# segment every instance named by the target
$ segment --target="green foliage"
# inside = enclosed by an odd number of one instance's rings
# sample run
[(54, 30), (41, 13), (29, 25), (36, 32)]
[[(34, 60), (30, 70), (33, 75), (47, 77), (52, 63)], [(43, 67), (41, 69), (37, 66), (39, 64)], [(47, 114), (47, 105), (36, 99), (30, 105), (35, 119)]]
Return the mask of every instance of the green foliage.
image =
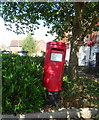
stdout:
[(43, 64), (42, 59), (43, 61), (43, 58), (37, 57), (35, 58), (27, 56), (22, 56), (7, 54), (8, 55), (4, 54), (2, 56), (2, 104), (3, 110), (2, 108), (3, 113), (26, 113), (34, 111), (34, 112), (40, 110), (42, 105), (44, 105), (45, 101), (45, 91), (43, 85), (43, 80), (42, 76), (43, 72), (43, 67), (41, 66), (41, 62), (43, 66)]
[(80, 77), (78, 81), (73, 81), (69, 79), (68, 80), (68, 75), (67, 77), (65, 73), (65, 76), (63, 78), (63, 90), (62, 88), (63, 93), (64, 105), (66, 107), (77, 107), (75, 108), (79, 107), (77, 108), (82, 107), (99, 107), (99, 91), (98, 93), (99, 89), (99, 82), (94, 79), (95, 80), (91, 80), (87, 78), (88, 79), (81, 78)]
[[(93, 30), (92, 29), (93, 26), (94, 28), (97, 21), (98, 23), (98, 14), (99, 2), (76, 2), (78, 3), (72, 2), (50, 2), (46, 3), (42, 2), (34, 2), (32, 5), (31, 2), (11, 2), (13, 3), (7, 2), (2, 2), (2, 10), (1, 14), (2, 18), (6, 21), (6, 25), (8, 25), (10, 30), (12, 30), (11, 23), (9, 26), (7, 22), (15, 23), (16, 28), (14, 31), (15, 32), (19, 34), (22, 33), (24, 33), (25, 30), (29, 32), (30, 31), (35, 31), (33, 30), (38, 29), (38, 25), (40, 24), (38, 20), (45, 20), (44, 25), (50, 27), (50, 23), (52, 25), (52, 29), (51, 29), (50, 33), (54, 33), (55, 32), (61, 37), (63, 37), (63, 32), (65, 32), (72, 31), (73, 33), (74, 27), (75, 17), (78, 17), (78, 21), (77, 23), (78, 27), (82, 27), (82, 34), (83, 32), (86, 33), (91, 31), (89, 29)], [(92, 28), (91, 26), (90, 28), (89, 23), (91, 23)], [(21, 23), (21, 26), (20, 24), (16, 24), (17, 23)], [(78, 29), (79, 28), (75, 29), (78, 30)], [(27, 29), (24, 29), (25, 28)]]
[[(17, 34), (22, 33), (24, 33), (24, 30), (31, 31), (35, 30), (38, 26), (39, 25), (38, 20), (44, 20), (44, 26), (48, 26), (50, 28), (51, 25), (51, 31), (48, 32), (52, 34), (56, 32), (57, 36), (56, 40), (59, 40), (63, 38), (63, 33), (66, 32), (72, 32), (72, 38), (68, 39), (70, 40), (71, 49), (70, 54), (70, 59), (69, 64), (71, 73), (70, 73), (69, 77), (73, 80), (77, 80), (78, 77), (76, 67), (78, 63), (77, 53), (78, 49), (78, 44), (82, 44), (85, 36), (93, 31), (98, 29), (98, 27), (96, 25), (97, 21), (98, 23), (99, 9), (98, 11), (99, 6), (99, 2), (34, 2), (32, 5), (31, 2), (16, 2), (8, 3), (10, 2), (6, 2), (2, 3), (2, 10), (1, 15), (4, 20), (5, 20), (6, 24), (6, 25), (10, 27), (10, 30), (13, 30), (11, 23), (15, 23), (16, 27), (15, 33), (16, 32)], [(17, 23), (21, 23), (21, 25), (19, 24)], [(10, 24), (8, 23), (11, 22)]]
[(36, 52), (35, 47), (35, 43), (36, 45), (35, 39), (34, 41), (30, 32), (25, 39), (24, 39), (22, 47), (27, 51), (28, 51), (28, 54), (31, 55), (31, 54)]
[[(35, 112), (41, 110), (43, 105), (45, 104), (45, 97), (46, 92), (44, 88), (43, 87), (43, 81), (42, 77), (43, 71), (43, 67), (42, 67), (44, 63), (43, 64), (44, 58), (42, 57), (37, 57), (21, 56), (9, 54), (3, 54), (2, 57), (2, 100), (2, 104), (3, 110), (2, 108), (3, 113), (9, 113), (7, 114), (16, 113), (24, 113)], [(80, 78), (79, 81), (73, 81), (69, 79), (68, 80), (67, 72), (66, 74), (67, 70), (65, 66), (65, 73), (63, 78), (62, 91), (62, 95), (64, 103), (63, 104), (64, 107), (73, 107), (77, 108), (84, 107), (99, 107), (99, 101), (98, 103), (99, 93), (99, 82), (95, 80), (91, 80)]]

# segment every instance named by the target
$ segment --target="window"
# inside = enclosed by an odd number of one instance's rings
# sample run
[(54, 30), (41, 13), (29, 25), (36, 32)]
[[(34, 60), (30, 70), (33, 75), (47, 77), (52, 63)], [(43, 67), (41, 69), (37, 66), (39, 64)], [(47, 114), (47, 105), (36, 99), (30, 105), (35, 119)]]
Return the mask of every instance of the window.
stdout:
[(62, 60), (62, 54), (60, 53), (51, 53), (51, 60), (53, 61), (57, 61), (61, 62)]

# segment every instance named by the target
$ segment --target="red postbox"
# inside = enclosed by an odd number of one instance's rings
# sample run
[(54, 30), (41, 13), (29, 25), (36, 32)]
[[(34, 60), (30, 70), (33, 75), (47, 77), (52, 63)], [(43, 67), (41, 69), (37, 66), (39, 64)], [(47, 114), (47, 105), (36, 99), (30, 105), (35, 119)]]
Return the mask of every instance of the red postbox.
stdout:
[(64, 70), (64, 65), (66, 53), (66, 44), (58, 41), (54, 41), (52, 42), (48, 42), (47, 45), (45, 58), (44, 67), (44, 85), (47, 91), (57, 91), (61, 90), (62, 85), (62, 81)]

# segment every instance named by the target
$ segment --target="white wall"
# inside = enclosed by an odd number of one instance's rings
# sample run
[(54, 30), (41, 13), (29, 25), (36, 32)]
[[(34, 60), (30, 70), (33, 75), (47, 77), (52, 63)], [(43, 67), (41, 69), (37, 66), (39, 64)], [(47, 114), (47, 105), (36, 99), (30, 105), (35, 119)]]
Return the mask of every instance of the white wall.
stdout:
[(70, 55), (70, 45), (68, 49), (66, 49), (66, 58), (65, 56), (66, 63), (68, 66)]
[[(89, 46), (82, 46), (79, 48), (78, 59), (78, 65), (81, 66), (88, 66), (90, 61), (92, 64), (93, 65), (97, 64), (96, 63), (96, 53), (99, 53), (99, 31), (98, 33), (97, 40), (95, 41), (97, 41), (95, 45), (91, 47)], [(67, 48), (66, 54), (66, 58), (67, 64), (68, 64), (70, 56), (70, 45), (68, 50)], [(90, 54), (90, 50), (91, 48), (91, 52)]]

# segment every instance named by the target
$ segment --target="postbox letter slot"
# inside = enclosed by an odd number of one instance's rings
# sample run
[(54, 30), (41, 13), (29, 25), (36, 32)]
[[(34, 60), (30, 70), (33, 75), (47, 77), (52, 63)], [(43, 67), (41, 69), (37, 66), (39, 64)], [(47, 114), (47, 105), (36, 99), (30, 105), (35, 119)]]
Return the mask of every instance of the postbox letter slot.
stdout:
[(53, 48), (52, 49), (52, 50), (63, 51), (63, 49)]

